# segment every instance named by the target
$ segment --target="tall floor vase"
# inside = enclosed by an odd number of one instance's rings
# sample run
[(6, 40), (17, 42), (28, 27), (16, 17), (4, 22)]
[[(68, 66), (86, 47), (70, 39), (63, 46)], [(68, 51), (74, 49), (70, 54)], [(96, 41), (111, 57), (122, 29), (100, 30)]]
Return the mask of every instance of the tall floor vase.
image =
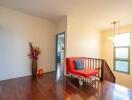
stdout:
[(37, 76), (37, 60), (32, 60), (32, 76), (35, 77)]

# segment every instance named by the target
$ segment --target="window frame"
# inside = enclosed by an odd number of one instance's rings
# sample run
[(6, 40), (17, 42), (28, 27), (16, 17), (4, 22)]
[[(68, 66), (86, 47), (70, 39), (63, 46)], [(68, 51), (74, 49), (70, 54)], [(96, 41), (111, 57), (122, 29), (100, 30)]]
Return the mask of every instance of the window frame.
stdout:
[[(130, 54), (131, 40), (131, 32), (123, 32), (125, 33), (120, 33), (122, 34), (129, 33), (130, 35), (130, 45), (128, 46), (114, 46), (114, 42), (113, 41), (114, 53), (114, 57), (113, 55), (114, 59), (113, 58), (114, 62), (113, 60), (114, 64), (113, 62), (114, 67), (113, 70), (117, 72), (128, 74), (130, 74)], [(116, 58), (116, 48), (128, 48), (128, 59), (126, 58)], [(116, 61), (121, 61), (128, 62), (128, 71), (127, 72), (123, 71), (116, 70)]]

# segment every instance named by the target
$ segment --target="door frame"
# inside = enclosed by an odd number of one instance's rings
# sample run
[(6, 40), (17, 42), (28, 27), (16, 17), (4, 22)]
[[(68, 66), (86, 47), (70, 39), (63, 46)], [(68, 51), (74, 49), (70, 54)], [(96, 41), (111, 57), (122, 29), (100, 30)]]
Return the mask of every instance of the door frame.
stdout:
[(56, 34), (56, 43), (55, 48), (56, 46), (55, 57), (55, 71), (57, 71), (57, 46), (58, 36), (64, 34), (64, 63), (65, 61), (65, 51), (66, 53), (65, 49), (66, 51), (65, 46), (65, 32), (61, 32), (61, 33)]

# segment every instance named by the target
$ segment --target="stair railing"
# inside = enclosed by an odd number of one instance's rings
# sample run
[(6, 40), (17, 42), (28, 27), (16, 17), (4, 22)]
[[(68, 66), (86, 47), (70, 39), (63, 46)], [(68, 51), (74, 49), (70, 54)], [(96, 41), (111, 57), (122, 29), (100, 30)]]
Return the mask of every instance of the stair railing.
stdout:
[(115, 77), (113, 73), (107, 63), (104, 59), (90, 58), (85, 57), (81, 57), (82, 59), (83, 66), (84, 68), (93, 69), (99, 69), (100, 71), (98, 75), (98, 77), (101, 79), (99, 80), (103, 80), (101, 81), (105, 80), (115, 83)]

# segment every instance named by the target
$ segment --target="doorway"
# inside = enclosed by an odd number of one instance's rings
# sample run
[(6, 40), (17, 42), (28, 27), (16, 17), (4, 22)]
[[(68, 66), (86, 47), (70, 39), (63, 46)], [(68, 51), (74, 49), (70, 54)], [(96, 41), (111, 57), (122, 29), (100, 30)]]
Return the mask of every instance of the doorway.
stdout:
[(56, 35), (56, 72), (58, 77), (63, 75), (64, 71), (64, 65), (65, 51), (65, 32), (63, 32)]

